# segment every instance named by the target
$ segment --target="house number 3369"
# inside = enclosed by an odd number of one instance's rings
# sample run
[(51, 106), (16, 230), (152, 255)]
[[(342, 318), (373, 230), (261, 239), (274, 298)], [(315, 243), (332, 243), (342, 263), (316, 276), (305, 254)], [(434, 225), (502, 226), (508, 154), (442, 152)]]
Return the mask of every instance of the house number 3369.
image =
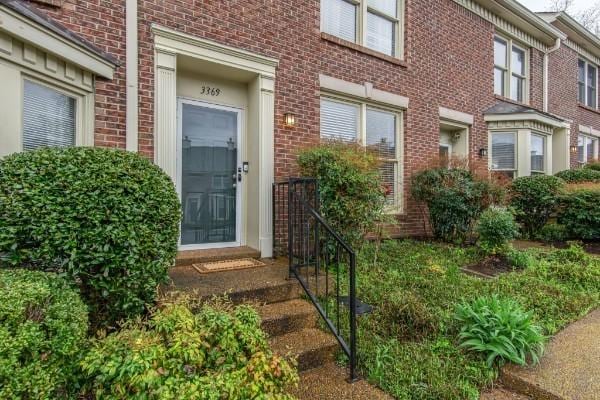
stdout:
[(201, 92), (200, 94), (202, 95), (219, 96), (221, 92), (222, 91), (218, 88), (207, 86), (202, 86)]

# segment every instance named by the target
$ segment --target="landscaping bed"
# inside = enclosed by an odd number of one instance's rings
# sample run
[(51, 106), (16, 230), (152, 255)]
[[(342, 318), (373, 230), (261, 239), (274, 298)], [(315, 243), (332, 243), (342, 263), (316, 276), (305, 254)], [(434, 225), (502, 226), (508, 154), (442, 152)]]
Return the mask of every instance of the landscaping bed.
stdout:
[(487, 256), (475, 247), (464, 248), (414, 241), (385, 241), (378, 252), (375, 245), (368, 245), (360, 252), (357, 277), (360, 299), (374, 306), (374, 312), (359, 319), (359, 364), (365, 377), (395, 397), (401, 399), (478, 399), (481, 390), (493, 383), (497, 376), (497, 365), (490, 367), (483, 356), (478, 353), (460, 349), (458, 336), (461, 326), (454, 316), (459, 304), (484, 296), (496, 296), (513, 300), (525, 310), (532, 312), (532, 318), (545, 335), (552, 335), (571, 322), (580, 318), (600, 305), (600, 258), (586, 254), (581, 248), (575, 247), (559, 250), (509, 250), (510, 262), (516, 266), (515, 270), (501, 274), (495, 279), (482, 279), (461, 273), (461, 267), (475, 265)]

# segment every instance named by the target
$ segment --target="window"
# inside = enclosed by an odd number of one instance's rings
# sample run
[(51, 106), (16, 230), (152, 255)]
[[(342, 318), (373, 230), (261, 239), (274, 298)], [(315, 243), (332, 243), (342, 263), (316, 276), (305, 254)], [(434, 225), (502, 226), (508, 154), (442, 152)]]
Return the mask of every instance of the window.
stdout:
[(390, 207), (397, 209), (399, 205), (401, 194), (399, 190), (400, 164), (399, 165), (400, 154), (398, 145), (400, 141), (400, 113), (373, 107), (364, 103), (355, 103), (348, 101), (329, 98), (321, 98), (321, 138), (329, 140), (338, 140), (361, 143), (376, 153), (381, 160), (380, 173), (387, 192), (387, 201)]
[(527, 56), (528, 52), (524, 49), (514, 44), (511, 39), (506, 39), (496, 36), (494, 42), (494, 93), (499, 96), (508, 97), (513, 100), (524, 103), (527, 103)]
[(530, 149), (531, 155), (531, 170), (532, 174), (536, 174), (545, 173), (545, 152), (546, 138), (540, 135), (532, 134), (531, 137)]
[(581, 163), (586, 163), (598, 159), (598, 147), (599, 139), (595, 137), (592, 137), (580, 134), (578, 137), (578, 161)]
[(597, 108), (597, 102), (598, 94), (597, 90), (598, 82), (597, 80), (598, 76), (598, 70), (596, 66), (584, 60), (580, 59), (578, 61), (578, 101), (588, 107)]
[(514, 175), (517, 168), (516, 161), (516, 134), (512, 132), (494, 132), (492, 135), (492, 152), (491, 157), (492, 163), (491, 168), (496, 171), (500, 171), (512, 178)]
[(321, 30), (342, 39), (359, 44), (388, 55), (398, 57), (401, 52), (402, 39), (401, 34), (401, 16), (403, 0), (321, 0)]
[(31, 150), (44, 146), (57, 146), (62, 147), (75, 145), (76, 131), (76, 99), (49, 87), (24, 79), (23, 112), (23, 150)]

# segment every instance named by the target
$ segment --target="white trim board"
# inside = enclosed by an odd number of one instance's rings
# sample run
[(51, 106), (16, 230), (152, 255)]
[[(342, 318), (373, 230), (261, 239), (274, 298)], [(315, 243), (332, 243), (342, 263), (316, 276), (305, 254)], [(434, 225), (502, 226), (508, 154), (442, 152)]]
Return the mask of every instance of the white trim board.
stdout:
[(319, 76), (320, 85), (321, 89), (329, 92), (336, 93), (357, 98), (363, 100), (368, 100), (372, 102), (403, 109), (407, 109), (409, 104), (409, 98), (374, 88), (372, 83), (366, 82), (362, 85), (346, 81), (336, 78), (321, 74)]

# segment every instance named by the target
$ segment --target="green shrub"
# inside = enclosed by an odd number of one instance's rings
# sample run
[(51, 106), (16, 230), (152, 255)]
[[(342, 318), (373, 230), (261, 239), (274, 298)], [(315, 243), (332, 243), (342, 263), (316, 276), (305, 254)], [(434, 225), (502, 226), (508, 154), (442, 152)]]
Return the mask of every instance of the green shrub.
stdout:
[(587, 189), (585, 190), (579, 190), (566, 194), (561, 197), (561, 209), (558, 216), (558, 222), (564, 226), (569, 238), (574, 239), (595, 240), (600, 239), (600, 189)]
[(429, 221), (435, 237), (448, 241), (454, 242), (464, 240), (471, 230), (473, 223), (481, 213), (493, 200), (491, 194), (491, 187), (487, 182), (476, 180), (470, 171), (463, 169), (432, 168), (416, 173), (411, 177), (411, 194), (415, 200), (426, 204), (429, 212)]
[(386, 202), (384, 189), (378, 169), (378, 160), (375, 154), (355, 145), (339, 143), (327, 143), (301, 151), (298, 156), (298, 162), (301, 172), (305, 176), (310, 176), (318, 179), (321, 204), (320, 210), (332, 227), (354, 246), (359, 246), (362, 242), (364, 235), (374, 230), (377, 223), (384, 219)]
[(505, 249), (509, 241), (515, 238), (518, 232), (516, 224), (512, 213), (505, 208), (497, 207), (492, 206), (482, 213), (477, 224), (476, 230), (479, 236), (479, 245), (485, 250), (493, 253)]
[(267, 344), (266, 336), (260, 329), (260, 320), (256, 312), (250, 307), (240, 306), (233, 309), (224, 309), (206, 305), (195, 315), (185, 303), (174, 303), (156, 311), (148, 322), (131, 322), (120, 331), (99, 339), (82, 362), (82, 367), (90, 382), (88, 392), (100, 399), (200, 399), (206, 400), (231, 399), (292, 399), (285, 392), (287, 387), (297, 382), (297, 374), (288, 362), (272, 354)]
[(455, 317), (462, 325), (459, 337), (461, 341), (460, 347), (473, 351), (484, 353), (487, 359), (488, 366), (492, 366), (497, 359), (501, 363), (509, 361), (519, 365), (525, 365), (529, 359), (536, 365), (543, 351), (545, 339), (541, 332), (541, 328), (533, 324), (531, 312), (524, 312), (518, 304), (512, 300), (506, 299), (501, 299), (496, 296), (481, 297), (469, 303), (462, 303), (457, 306)]
[(535, 235), (547, 222), (551, 215), (555, 212), (558, 202), (558, 195), (564, 183), (561, 179), (554, 176), (540, 175), (521, 177), (514, 180), (511, 186), (511, 204), (515, 211), (517, 221), (522, 224), (523, 231), (529, 237), (535, 237)]
[(580, 168), (576, 169), (564, 170), (559, 172), (554, 176), (556, 176), (562, 179), (566, 182), (571, 183), (594, 182), (600, 182), (600, 171), (596, 170), (594, 166), (591, 168)]
[(529, 251), (525, 250), (520, 250), (513, 248), (509, 248), (505, 253), (506, 257), (513, 268), (523, 270), (532, 267), (537, 261), (533, 255)]
[(557, 223), (548, 223), (536, 234), (536, 238), (548, 242), (562, 242), (568, 238), (567, 231), (565, 226)]
[(70, 391), (76, 386), (77, 366), (80, 352), (84, 347), (88, 325), (86, 308), (75, 290), (69, 287), (64, 279), (50, 273), (22, 270), (0, 270), (0, 399), (36, 399), (67, 398)]
[(600, 161), (592, 161), (594, 162), (590, 162), (585, 165), (585, 168), (593, 170), (598, 171), (600, 172)]
[(0, 160), (0, 254), (4, 253), (3, 264), (64, 273), (80, 285), (82, 296), (90, 307), (90, 314), (98, 321), (110, 322), (142, 312), (147, 304), (155, 301), (157, 285), (166, 280), (168, 267), (172, 265), (176, 254), (180, 214), (179, 200), (169, 177), (146, 159), (136, 153), (107, 149), (78, 147), (61, 149), (45, 148), (34, 151), (14, 154)]

